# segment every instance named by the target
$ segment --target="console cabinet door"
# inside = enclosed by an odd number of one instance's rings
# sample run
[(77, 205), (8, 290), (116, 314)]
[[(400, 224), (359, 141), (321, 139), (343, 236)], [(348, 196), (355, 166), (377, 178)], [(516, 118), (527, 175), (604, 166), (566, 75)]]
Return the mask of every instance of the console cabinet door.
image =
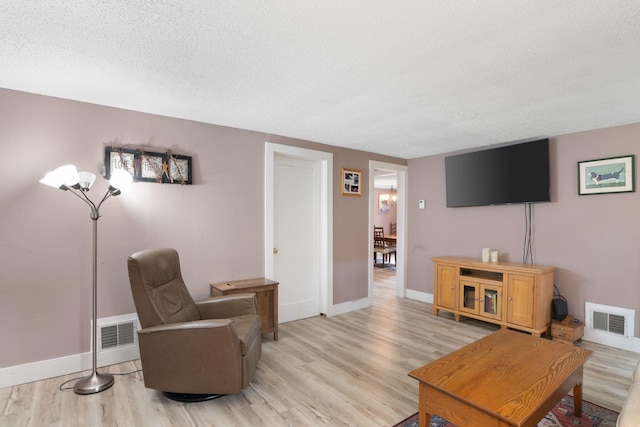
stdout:
[(479, 314), (480, 290), (480, 284), (476, 282), (461, 279), (459, 282), (460, 289), (459, 298), (459, 311), (474, 314)]
[(502, 315), (501, 309), (502, 303), (502, 297), (501, 286), (483, 284), (470, 280), (465, 280), (462, 279), (459, 281), (460, 287), (458, 311), (465, 313), (469, 313), (496, 320), (502, 320)]
[(451, 266), (437, 265), (437, 274), (436, 287), (437, 297), (436, 304), (442, 308), (456, 309), (456, 291), (457, 285), (456, 268)]
[(502, 320), (502, 290), (501, 286), (481, 285), (480, 296), (479, 315), (497, 320)]
[(507, 302), (506, 311), (507, 309), (506, 322), (510, 324), (529, 328), (533, 327), (535, 307), (535, 281), (533, 276), (517, 275), (509, 274), (506, 282)]

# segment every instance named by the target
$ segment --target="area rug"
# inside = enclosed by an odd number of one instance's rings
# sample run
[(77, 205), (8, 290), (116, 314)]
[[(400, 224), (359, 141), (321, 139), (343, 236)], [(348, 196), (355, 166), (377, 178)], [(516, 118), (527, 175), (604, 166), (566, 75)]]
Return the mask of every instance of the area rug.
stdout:
[[(545, 418), (538, 423), (538, 427), (572, 427), (576, 426), (587, 427), (615, 427), (618, 413), (583, 400), (583, 413), (582, 417), (576, 417), (573, 411), (573, 398), (567, 394), (545, 417)], [(419, 427), (418, 413), (417, 413), (393, 426), (396, 427)], [(428, 427), (456, 427), (455, 425), (433, 414)]]

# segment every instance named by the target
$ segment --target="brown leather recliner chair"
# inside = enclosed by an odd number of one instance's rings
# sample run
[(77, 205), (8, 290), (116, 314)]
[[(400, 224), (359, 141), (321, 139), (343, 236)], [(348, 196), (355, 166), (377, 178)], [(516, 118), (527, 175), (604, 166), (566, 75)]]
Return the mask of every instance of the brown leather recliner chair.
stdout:
[(257, 313), (256, 294), (239, 294), (210, 298), (196, 302), (191, 297), (182, 278), (177, 250), (172, 249), (152, 249), (131, 254), (128, 259), (128, 270), (133, 297), (142, 329), (138, 332), (139, 346), (145, 387), (160, 390), (169, 398), (182, 401), (193, 401), (210, 399), (226, 394), (235, 394), (248, 386), (256, 371), (261, 354), (261, 318)]

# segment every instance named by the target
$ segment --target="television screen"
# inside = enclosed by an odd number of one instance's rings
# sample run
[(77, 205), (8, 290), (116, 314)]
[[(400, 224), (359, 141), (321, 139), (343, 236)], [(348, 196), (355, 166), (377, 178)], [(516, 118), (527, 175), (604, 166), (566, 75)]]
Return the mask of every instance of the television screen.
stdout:
[(550, 184), (549, 143), (547, 139), (473, 152), (445, 157), (447, 207), (477, 206), (550, 201)]

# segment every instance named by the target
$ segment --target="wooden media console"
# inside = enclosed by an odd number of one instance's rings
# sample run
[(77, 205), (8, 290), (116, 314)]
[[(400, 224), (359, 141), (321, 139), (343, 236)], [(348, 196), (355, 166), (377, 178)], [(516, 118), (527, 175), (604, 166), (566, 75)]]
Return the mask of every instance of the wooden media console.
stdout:
[(541, 336), (551, 325), (551, 304), (553, 293), (555, 267), (499, 261), (495, 262), (484, 262), (475, 258), (452, 257), (433, 257), (434, 267), (434, 296), (433, 309), (436, 317), (441, 309), (453, 313), (457, 322), (463, 316), (498, 324), (505, 328), (510, 328), (528, 332), (535, 336)]

